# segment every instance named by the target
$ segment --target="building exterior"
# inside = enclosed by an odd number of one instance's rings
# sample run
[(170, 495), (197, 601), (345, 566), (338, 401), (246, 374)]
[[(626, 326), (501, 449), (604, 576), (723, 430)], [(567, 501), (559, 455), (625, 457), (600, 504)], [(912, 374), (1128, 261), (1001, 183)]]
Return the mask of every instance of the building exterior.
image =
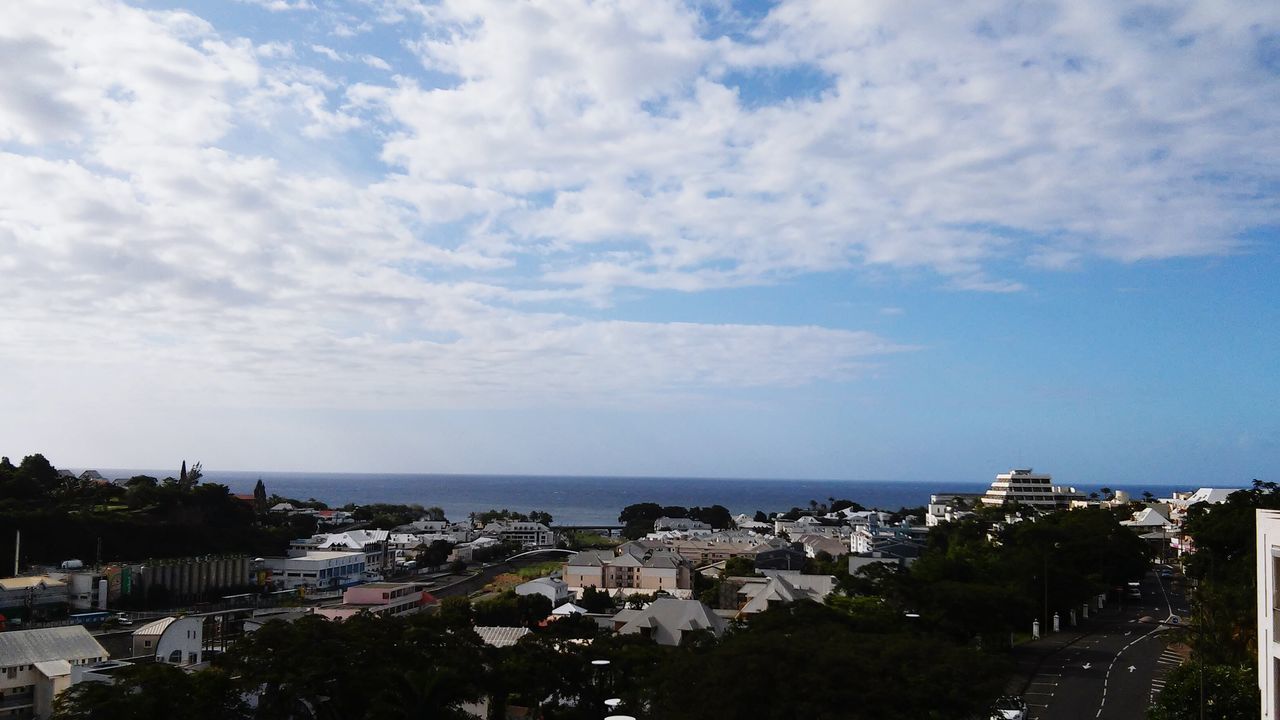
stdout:
[(687, 518), (671, 518), (663, 516), (654, 521), (654, 531), (675, 530), (682, 530), (687, 531), (700, 530), (709, 531), (713, 529), (710, 524), (698, 520)]
[(350, 587), (344, 591), (342, 604), (315, 608), (314, 614), (333, 620), (345, 619), (361, 613), (384, 617), (402, 616), (414, 614), (435, 603), (435, 598), (415, 583), (404, 583), (374, 582)]
[(765, 577), (726, 577), (725, 582), (736, 586), (735, 597), (739, 611), (739, 617), (757, 614), (779, 605), (786, 605), (801, 600), (807, 600), (820, 604), (836, 587), (836, 578), (829, 575), (805, 575), (797, 571), (769, 571)]
[(539, 578), (516, 586), (514, 590), (517, 595), (525, 596), (530, 595), (542, 595), (548, 598), (553, 609), (568, 601), (571, 595), (568, 584), (556, 574), (549, 577)]
[(689, 639), (690, 633), (709, 632), (719, 637), (729, 624), (704, 604), (696, 600), (686, 600), (670, 598), (659, 598), (641, 610), (622, 610), (613, 617), (614, 629), (620, 634), (638, 634), (651, 639), (661, 645), (677, 646)]
[(308, 538), (291, 540), (289, 554), (293, 556), (301, 556), (312, 551), (357, 551), (365, 554), (366, 571), (375, 572), (388, 569), (395, 555), (388, 550), (390, 534), (387, 530), (355, 530), (338, 533), (321, 533)]
[(150, 560), (143, 564), (128, 566), (122, 574), (123, 582), (119, 579), (111, 580), (112, 574), (108, 568), (108, 576), (112, 588), (120, 587), (121, 594), (146, 593), (154, 586), (165, 587), (172, 601), (190, 601), (224, 593), (229, 590), (241, 590), (254, 584), (253, 570), (250, 557), (238, 556), (208, 556)]
[(0, 613), (9, 619), (21, 618), (27, 621), (37, 618), (66, 615), (69, 602), (69, 588), (66, 583), (45, 575), (38, 575), (0, 579)]
[(203, 638), (203, 620), (198, 617), (165, 617), (147, 624), (132, 632), (133, 657), (153, 656), (156, 662), (182, 666), (196, 665), (202, 661)]
[(618, 590), (623, 595), (630, 591), (649, 593), (661, 590), (674, 595), (688, 595), (692, 587), (692, 573), (690, 565), (680, 554), (665, 548), (647, 549), (636, 543), (627, 543), (619, 555), (607, 550), (591, 550), (579, 552), (570, 558), (565, 566), (564, 581), (572, 589), (579, 592), (588, 587), (606, 590)]
[(982, 498), (982, 504), (990, 506), (999, 506), (1014, 502), (1044, 510), (1067, 509), (1072, 501), (1083, 499), (1083, 495), (1071, 487), (1053, 486), (1051, 474), (1034, 473), (1032, 468), (1010, 470), (1006, 473), (998, 474), (995, 480)]
[(96, 664), (107, 659), (108, 653), (82, 626), (60, 627), (0, 633), (0, 717), (19, 719), (32, 718), (41, 719), (49, 717), (55, 695), (70, 686), (72, 667)]
[(482, 535), (489, 537), (495, 537), (504, 542), (514, 543), (526, 548), (538, 548), (553, 547), (555, 543), (555, 535), (546, 525), (536, 522), (510, 521), (508, 522), (491, 522), (483, 528)]
[(318, 588), (325, 589), (345, 587), (362, 582), (366, 568), (366, 554), (359, 551), (310, 551), (298, 557), (268, 558), (264, 559), (264, 569), (270, 573), (270, 581), (283, 589), (308, 588)]
[(1256, 563), (1258, 678), (1261, 700), (1261, 717), (1265, 720), (1280, 720), (1280, 511), (1256, 510)]

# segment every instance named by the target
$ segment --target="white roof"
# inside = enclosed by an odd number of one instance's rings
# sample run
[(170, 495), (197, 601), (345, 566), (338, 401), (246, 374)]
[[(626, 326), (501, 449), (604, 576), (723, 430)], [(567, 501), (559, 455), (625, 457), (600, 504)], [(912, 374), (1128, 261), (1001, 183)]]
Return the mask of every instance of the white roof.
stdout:
[(530, 633), (529, 629), (521, 627), (499, 627), (477, 626), (473, 628), (485, 644), (496, 647), (508, 647), (514, 645), (522, 638)]
[(0, 633), (0, 667), (30, 664), (52, 660), (66, 660), (108, 656), (107, 652), (83, 626), (67, 626)]
[(1185, 506), (1190, 507), (1198, 503), (1203, 502), (1214, 504), (1225, 502), (1229, 495), (1240, 490), (1239, 488), (1200, 488), (1185, 501)]
[(577, 614), (585, 614), (589, 611), (587, 609), (568, 602), (552, 610), (552, 615), (561, 616), (565, 616)]
[(132, 633), (133, 636), (159, 636), (178, 618), (174, 617), (165, 617), (147, 624), (139, 628)]
[(1121, 522), (1122, 525), (1133, 527), (1153, 527), (1171, 524), (1169, 520), (1157, 510), (1149, 507), (1144, 509), (1135, 515), (1132, 520)]

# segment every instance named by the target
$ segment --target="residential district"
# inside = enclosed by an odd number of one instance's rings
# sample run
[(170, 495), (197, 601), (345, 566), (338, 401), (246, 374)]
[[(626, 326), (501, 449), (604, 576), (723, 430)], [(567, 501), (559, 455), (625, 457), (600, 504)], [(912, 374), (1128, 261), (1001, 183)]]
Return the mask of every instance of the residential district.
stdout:
[[(0, 462), (0, 516), (11, 526), (12, 576), (0, 579), (0, 718), (143, 717), (424, 717), (527, 718), (761, 717), (1160, 718), (1280, 716), (1280, 498), (1273, 483), (1242, 489), (1206, 487), (1162, 498), (1107, 489), (1087, 496), (1029, 468), (1000, 473), (984, 494), (935, 494), (918, 508), (872, 509), (834, 498), (791, 509), (733, 516), (723, 507), (687, 508), (646, 503), (626, 507), (615, 526), (564, 527), (545, 514), (493, 510), (450, 521), (436, 508), (409, 506), (331, 509), (320, 503), (255, 494), (236, 496), (183, 467), (179, 478), (109, 480), (92, 471), (74, 475), (28, 457), (21, 466)], [(266, 548), (275, 541), (279, 552), (180, 552), (184, 548)], [(91, 546), (93, 556), (53, 557), (61, 549)], [(128, 534), (163, 528), (140, 545)]]

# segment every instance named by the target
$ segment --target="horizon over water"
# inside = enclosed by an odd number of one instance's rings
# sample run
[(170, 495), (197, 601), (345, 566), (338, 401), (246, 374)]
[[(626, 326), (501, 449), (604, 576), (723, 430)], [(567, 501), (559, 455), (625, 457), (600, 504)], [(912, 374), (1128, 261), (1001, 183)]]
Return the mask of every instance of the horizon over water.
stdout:
[[(302, 500), (316, 498), (335, 508), (346, 504), (392, 503), (442, 507), (450, 520), (465, 519), (469, 513), (504, 508), (521, 512), (543, 510), (552, 514), (555, 523), (568, 525), (617, 524), (618, 513), (629, 504), (652, 501), (663, 505), (692, 506), (725, 505), (733, 514), (784, 511), (794, 507), (807, 507), (810, 500), (848, 499), (866, 506), (889, 510), (928, 504), (929, 494), (983, 492), (991, 481), (902, 481), (596, 476), (291, 472), (221, 471), (205, 471), (201, 480), (227, 485), (233, 493), (250, 493), (260, 477), (269, 493)], [(1196, 489), (1185, 485), (1135, 484), (1113, 487), (1139, 497), (1144, 489), (1164, 498), (1174, 490)], [(162, 477), (177, 475), (174, 470), (102, 468), (98, 470), (111, 480), (141, 474)], [(1100, 486), (1075, 485), (1086, 495)]]

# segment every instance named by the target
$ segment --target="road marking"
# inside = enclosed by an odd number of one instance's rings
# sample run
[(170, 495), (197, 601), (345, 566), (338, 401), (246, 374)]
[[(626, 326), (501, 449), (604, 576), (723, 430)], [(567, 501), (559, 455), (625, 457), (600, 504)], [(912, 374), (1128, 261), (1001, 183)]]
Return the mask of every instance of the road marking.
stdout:
[(1087, 670), (1092, 668), (1091, 663), (1087, 662), (1086, 661), (1083, 665), (1083, 669)]

